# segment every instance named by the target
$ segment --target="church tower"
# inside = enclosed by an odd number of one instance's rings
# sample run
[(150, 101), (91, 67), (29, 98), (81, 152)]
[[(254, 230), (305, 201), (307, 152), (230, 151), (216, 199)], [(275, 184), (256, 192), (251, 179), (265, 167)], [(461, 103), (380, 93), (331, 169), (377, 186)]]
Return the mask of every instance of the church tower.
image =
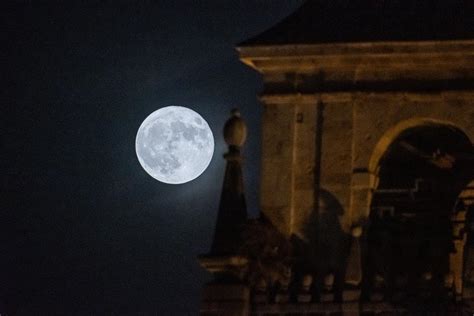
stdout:
[(244, 143), (244, 124), (236, 112), (226, 126), (226, 139), (229, 145), (228, 163), (213, 247), (210, 254), (200, 258), (200, 263), (217, 277), (204, 291), (202, 315), (421, 315), (459, 315), (464, 312), (474, 313), (474, 36), (474, 5), (473, 1), (308, 0), (294, 13), (272, 28), (237, 46), (241, 61), (260, 73), (265, 88), (259, 97), (263, 108), (260, 204), (261, 218), (253, 221), (246, 220), (239, 147)]

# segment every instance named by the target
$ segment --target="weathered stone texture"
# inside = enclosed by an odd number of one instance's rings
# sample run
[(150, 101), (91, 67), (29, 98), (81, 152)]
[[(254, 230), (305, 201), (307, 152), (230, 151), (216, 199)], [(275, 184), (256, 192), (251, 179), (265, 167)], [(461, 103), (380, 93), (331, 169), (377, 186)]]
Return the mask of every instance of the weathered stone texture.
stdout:
[[(370, 201), (370, 191), (378, 182), (374, 175), (377, 161), (389, 145), (403, 129), (425, 124), (429, 121), (452, 125), (465, 132), (468, 137), (474, 140), (474, 41), (467, 40), (438, 42), (349, 43), (263, 47), (245, 47), (240, 49), (242, 60), (262, 73), (265, 85), (262, 101), (265, 105), (262, 169), (262, 210), (287, 234), (300, 231), (314, 208), (315, 190), (325, 189), (335, 196), (345, 210), (340, 223), (346, 231), (353, 222), (367, 215)], [(317, 104), (323, 105), (321, 126), (317, 127), (315, 123)], [(315, 145), (320, 137), (320, 149)], [(319, 150), (320, 156), (315, 155)]]
[(471, 118), (474, 114), (474, 91), (453, 91), (451, 92), (423, 93), (358, 93), (354, 95), (354, 141), (353, 168), (368, 168), (370, 159), (376, 145), (390, 129), (407, 120), (412, 120), (411, 127), (424, 124), (424, 119), (451, 124), (463, 130), (470, 138), (474, 140), (474, 122)]
[(294, 171), (293, 167), (294, 162), (295, 126), (296, 109), (294, 105), (266, 105), (263, 113), (262, 134), (262, 153), (261, 202), (262, 212), (268, 216), (276, 227), (282, 232), (286, 234), (290, 234), (290, 227), (294, 186)]
[(316, 122), (317, 118), (316, 104), (296, 104), (295, 142), (294, 149), (293, 175), (294, 193), (292, 201), (293, 209), (292, 217), (290, 221), (291, 228), (291, 232), (305, 239), (305, 232), (307, 223), (314, 212), (314, 203), (315, 167)]
[[(321, 188), (330, 192), (337, 198), (344, 210), (348, 210), (350, 201), (351, 165), (352, 140), (353, 136), (351, 103), (344, 102), (340, 103), (333, 103), (324, 104), (322, 135), (321, 162), (321, 173), (320, 178)], [(346, 229), (350, 224), (350, 215), (345, 211), (341, 219), (341, 225)]]

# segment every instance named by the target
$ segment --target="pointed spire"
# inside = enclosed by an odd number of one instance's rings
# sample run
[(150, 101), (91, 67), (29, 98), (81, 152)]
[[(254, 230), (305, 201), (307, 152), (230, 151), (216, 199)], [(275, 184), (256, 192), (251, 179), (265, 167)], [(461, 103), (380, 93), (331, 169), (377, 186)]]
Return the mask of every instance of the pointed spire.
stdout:
[(247, 133), (246, 125), (240, 116), (240, 112), (236, 109), (233, 109), (231, 118), (226, 123), (224, 127), (224, 138), (228, 146), (228, 152), (223, 156), (227, 161), (220, 203), (211, 254), (216, 255), (226, 255), (235, 254), (239, 245), (243, 226), (247, 219), (247, 214), (242, 175), (242, 159), (240, 151), (245, 142)]

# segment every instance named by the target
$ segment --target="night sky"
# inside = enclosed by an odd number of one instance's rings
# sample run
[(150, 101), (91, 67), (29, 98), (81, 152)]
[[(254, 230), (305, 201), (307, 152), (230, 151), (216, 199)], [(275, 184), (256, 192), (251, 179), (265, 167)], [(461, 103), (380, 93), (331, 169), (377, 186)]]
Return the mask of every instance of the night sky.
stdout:
[[(258, 214), (258, 182), (260, 159), (260, 129), (261, 106), (256, 99), (263, 83), (257, 73), (239, 62), (234, 45), (263, 31), (296, 9), (302, 1), (247, 0), (155, 1), (133, 3), (128, 1), (11, 1), (0, 4), (2, 48), (0, 52), (2, 88), (1, 101), (1, 249), (0, 309), (11, 315), (193, 315), (197, 314), (201, 288), (211, 278), (197, 263), (196, 256), (208, 252), (213, 234), (225, 164), (222, 155), (226, 150), (221, 131), (232, 107), (239, 107), (248, 125), (249, 135), (244, 152), (245, 158), (244, 176), (250, 215)], [(138, 126), (152, 111), (167, 105), (186, 106), (197, 111), (207, 120), (215, 136), (216, 146), (214, 157), (208, 169), (198, 179), (183, 185), (164, 185), (146, 174), (136, 159), (134, 144)]]

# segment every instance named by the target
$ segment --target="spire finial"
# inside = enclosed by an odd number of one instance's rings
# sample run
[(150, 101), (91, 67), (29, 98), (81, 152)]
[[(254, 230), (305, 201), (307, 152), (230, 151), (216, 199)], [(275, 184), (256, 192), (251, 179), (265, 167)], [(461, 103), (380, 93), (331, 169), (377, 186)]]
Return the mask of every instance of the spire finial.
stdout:
[(241, 231), (247, 219), (247, 213), (244, 193), (240, 149), (245, 142), (247, 131), (245, 123), (240, 116), (240, 113), (236, 108), (231, 111), (232, 116), (226, 122), (224, 128), (224, 138), (229, 147), (229, 151), (224, 156), (227, 162), (218, 215), (215, 234), (211, 252), (213, 254), (235, 254), (239, 245), (241, 237)]

